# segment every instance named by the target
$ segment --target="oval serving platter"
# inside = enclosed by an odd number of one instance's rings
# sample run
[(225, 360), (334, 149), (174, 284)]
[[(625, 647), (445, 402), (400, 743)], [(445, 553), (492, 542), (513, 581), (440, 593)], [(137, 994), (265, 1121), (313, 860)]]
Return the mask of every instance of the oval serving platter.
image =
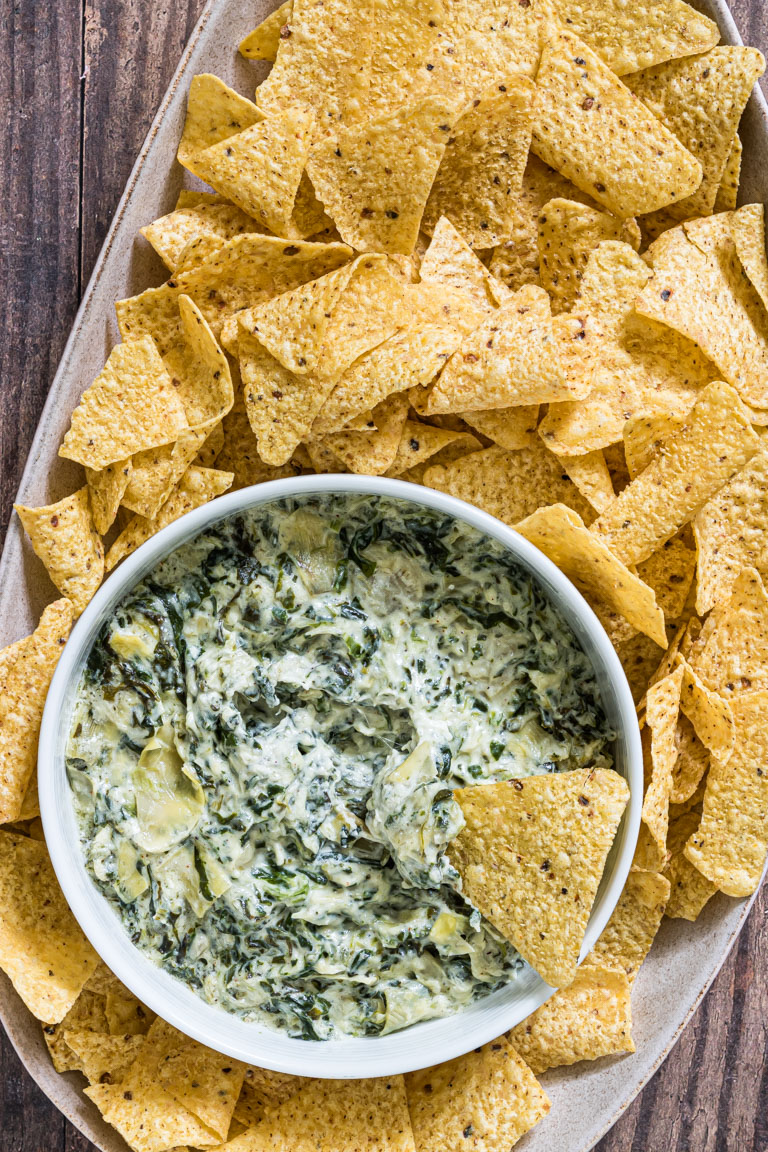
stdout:
[[(140, 227), (171, 209), (182, 184), (182, 169), (173, 162), (184, 118), (188, 84), (195, 73), (213, 72), (248, 96), (269, 67), (242, 60), (235, 49), (240, 40), (277, 5), (271, 0), (259, 0), (246, 6), (238, 0), (209, 0), (188, 44), (135, 165), (86, 292), (45, 405), (20, 486), (19, 499), (31, 505), (52, 502), (73, 488), (74, 466), (58, 458), (58, 448), (80, 394), (100, 370), (111, 347), (119, 340), (113, 302), (165, 279), (160, 261), (138, 234)], [(550, 1071), (542, 1082), (553, 1104), (546, 1123), (522, 1139), (519, 1152), (587, 1152), (613, 1125), (665, 1059), (701, 1001), (742, 929), (754, 900), (738, 902), (717, 895), (695, 923), (665, 920), (633, 990), (634, 1037), (638, 1051), (631, 1057), (611, 1058)], [(53, 1070), (40, 1028), (0, 972), (0, 1019), (22, 1061), (44, 1093), (101, 1152), (126, 1152), (127, 1146), (82, 1093), (84, 1081), (79, 1073), (58, 1074)], [(28, 633), (55, 592), (14, 517), (0, 562), (0, 647)], [(768, 201), (768, 107), (761, 93), (755, 90), (741, 123), (744, 157), (740, 201)], [(717, 21), (725, 44), (741, 44), (741, 38), (724, 0), (693, 0), (695, 6)]]

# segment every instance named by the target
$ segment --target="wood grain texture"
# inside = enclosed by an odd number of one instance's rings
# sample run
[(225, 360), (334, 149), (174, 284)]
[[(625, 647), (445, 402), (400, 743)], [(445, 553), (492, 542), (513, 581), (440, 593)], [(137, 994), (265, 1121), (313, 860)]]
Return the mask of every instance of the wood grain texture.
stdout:
[[(0, 368), (0, 546), (34, 430), (81, 295), (141, 143), (201, 9), (204, 0), (4, 0), (0, 6), (0, 123), (6, 124), (0, 154), (0, 265), (2, 269)], [(768, 1152), (768, 890), (764, 890), (732, 955), (666, 1063), (594, 1152)], [(0, 1030), (0, 1147), (3, 1152), (90, 1152), (92, 1145), (70, 1126), (25, 1073), (4, 1034)], [(763, 0), (733, 0), (732, 9), (747, 42), (768, 49), (768, 7)]]

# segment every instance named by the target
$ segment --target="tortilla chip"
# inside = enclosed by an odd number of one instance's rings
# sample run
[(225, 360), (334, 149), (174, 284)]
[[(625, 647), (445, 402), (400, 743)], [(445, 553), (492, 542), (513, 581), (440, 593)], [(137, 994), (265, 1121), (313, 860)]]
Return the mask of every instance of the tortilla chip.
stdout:
[(580, 295), (571, 318), (558, 317), (555, 322), (581, 320), (570, 349), (569, 370), (573, 376), (583, 376), (591, 391), (585, 401), (551, 405), (539, 431), (553, 451), (569, 455), (585, 454), (620, 441), (626, 421), (634, 415), (652, 416), (659, 412), (687, 415), (701, 388), (716, 377), (716, 370), (691, 341), (680, 337), (670, 339), (670, 330), (635, 316), (634, 302), (651, 275), (646, 263), (626, 244), (608, 241), (600, 244), (590, 257), (582, 280)]
[(290, 107), (264, 119), (194, 157), (193, 172), (227, 197), (239, 208), (278, 236), (289, 236), (293, 207), (300, 181), (308, 156), (314, 116), (308, 108)]
[(735, 210), (737, 206), (743, 154), (743, 146), (740, 137), (735, 135), (717, 194), (713, 211), (718, 213)]
[(202, 468), (191, 464), (154, 519), (149, 520), (135, 515), (113, 543), (106, 556), (106, 568), (109, 572), (123, 559), (160, 530), (189, 511), (220, 495), (231, 486), (234, 474), (218, 470)]
[(0, 835), (0, 966), (10, 979), (16, 991), (32, 1013), (46, 1024), (55, 1024), (61, 1021), (71, 1009), (98, 963), (98, 958), (78, 926), (59, 888), (44, 843), (6, 832)]
[(565, 504), (581, 516), (589, 518), (589, 505), (563, 471), (557, 459), (539, 442), (513, 453), (496, 446), (472, 454), (446, 466), (432, 466), (425, 472), (424, 481), (427, 486), (443, 491), (474, 504), (512, 526), (533, 513), (545, 502)]
[(322, 143), (310, 155), (307, 170), (318, 195), (345, 241), (360, 251), (410, 254), (416, 245), (422, 216), (438, 167), (442, 159), (455, 115), (446, 104), (429, 97), (419, 102), (371, 120)]
[(258, 106), (264, 113), (274, 114), (302, 103), (310, 103), (316, 115), (316, 131), (318, 138), (333, 135), (342, 128), (358, 121), (364, 113), (369, 87), (369, 67), (374, 27), (374, 0), (349, 5), (342, 0), (293, 0), (291, 16), (282, 30), (274, 65), (268, 77), (257, 89), (256, 98)]
[(511, 239), (506, 243), (495, 248), (490, 265), (490, 272), (511, 289), (515, 290), (527, 283), (539, 283), (539, 259), (538, 240), (539, 218), (546, 204), (554, 199), (563, 199), (595, 207), (594, 201), (563, 176), (545, 164), (531, 152), (524, 171), (520, 194), (511, 226)]
[(534, 446), (540, 405), (521, 405), (485, 411), (464, 411), (460, 413), (462, 420), (471, 427), (501, 447), (509, 451), (513, 451)]
[(677, 536), (668, 541), (637, 568), (637, 575), (656, 593), (656, 599), (668, 622), (676, 620), (683, 611), (690, 591), (696, 568), (696, 552), (690, 548)]
[(38, 557), (42, 560), (51, 579), (62, 594), (71, 601), (76, 615), (82, 612), (101, 583), (104, 571), (104, 552), (101, 540), (95, 529), (91, 515), (88, 485), (52, 505), (32, 509), (17, 503), (14, 507)]
[(108, 1028), (104, 1007), (104, 996), (88, 990), (86, 986), (61, 1022), (57, 1024), (48, 1024), (44, 1026), (43, 1033), (55, 1070), (60, 1073), (81, 1068), (79, 1057), (66, 1038), (66, 1030), (73, 1030), (78, 1034), (107, 1034)]
[(173, 1046), (162, 1057), (157, 1067), (157, 1076), (161, 1085), (176, 1101), (190, 1111), (222, 1140), (226, 1140), (235, 1106), (241, 1090), (247, 1066), (176, 1032)]
[(670, 802), (674, 804), (686, 803), (696, 792), (709, 766), (710, 753), (699, 737), (687, 716), (680, 714), (678, 718), (675, 738), (677, 757), (674, 766)]
[(189, 167), (195, 157), (205, 150), (257, 123), (263, 118), (261, 112), (252, 102), (241, 96), (213, 74), (201, 74), (193, 77), (189, 89), (186, 118), (177, 157), (182, 165)]
[(587, 390), (575, 387), (567, 377), (559, 355), (559, 346), (553, 332), (549, 298), (544, 290), (528, 284), (512, 296), (462, 343), (446, 365), (428, 399), (427, 412), (432, 413), (501, 408), (513, 405), (530, 405), (583, 396)]
[(443, 216), (435, 224), (430, 243), (422, 258), (419, 273), (422, 282), (437, 285), (442, 285), (465, 294), (474, 306), (483, 312), (492, 313), (508, 296), (507, 289), (488, 270), (447, 217)]
[(691, 195), (643, 222), (644, 231), (654, 236), (674, 222), (711, 214), (742, 114), (755, 83), (764, 70), (765, 62), (760, 52), (751, 48), (724, 46), (714, 48), (704, 54), (664, 63), (625, 80), (628, 87), (702, 165), (703, 177), (701, 184)]
[(113, 523), (130, 479), (133, 465), (131, 457), (108, 465), (102, 470), (85, 469), (90, 497), (90, 505), (94, 526), (98, 535), (105, 535)]
[(739, 259), (744, 270), (766, 308), (768, 308), (768, 261), (766, 255), (765, 217), (763, 204), (749, 204), (739, 209), (731, 216), (731, 230)]
[[(585, 769), (457, 789), (454, 794), (467, 823), (448, 848), (449, 857), (461, 876), (465, 897), (511, 942), (546, 982), (556, 987), (568, 985), (575, 976), (582, 942), (605, 863), (630, 793), (625, 781), (610, 769)], [(538, 914), (533, 919), (525, 911), (535, 906)]]
[(631, 987), (650, 949), (663, 917), (670, 890), (670, 882), (658, 873), (633, 869), (630, 873), (622, 893), (609, 921), (586, 962), (617, 968), (625, 973)]
[(487, 90), (460, 115), (450, 136), (424, 211), (423, 229), (431, 234), (440, 218), (448, 217), (468, 243), (475, 247), (489, 247), (510, 239), (515, 211), (530, 146), (533, 117), (534, 84), (523, 76), (510, 76)]
[(106, 992), (105, 1005), (105, 1012), (108, 1023), (108, 1027), (110, 1035), (147, 1035), (157, 1016), (114, 977), (114, 985)]
[(660, 209), (693, 193), (702, 181), (702, 166), (658, 120), (640, 104), (594, 51), (570, 31), (552, 26), (544, 47), (536, 80), (537, 91), (532, 150), (617, 217), (624, 219)]
[(759, 573), (755, 569), (747, 568), (735, 579), (729, 598), (716, 604), (707, 622), (701, 644), (689, 658), (692, 667), (705, 686), (729, 699), (746, 692), (768, 691), (768, 596)]
[(122, 1080), (137, 1057), (146, 1039), (142, 1036), (114, 1036), (100, 1034), (92, 1030), (86, 1031), (67, 1029), (65, 1039), (77, 1062), (75, 1066), (83, 1072), (91, 1084), (107, 1084), (118, 1083)]
[(673, 771), (677, 758), (675, 736), (683, 679), (683, 669), (678, 667), (648, 688), (645, 718), (651, 735), (646, 764), (647, 785), (642, 808), (642, 819), (652, 837), (661, 861), (666, 858), (666, 843), (668, 824), (668, 811), (673, 779)]
[(701, 873), (727, 895), (738, 897), (750, 896), (758, 886), (763, 871), (768, 841), (768, 727), (765, 722), (768, 693), (754, 692), (733, 698), (731, 703), (736, 736), (733, 752), (725, 763), (713, 754), (707, 781), (700, 826), (690, 837), (684, 849), (685, 856)]
[(543, 208), (538, 221), (538, 264), (541, 283), (551, 296), (553, 313), (568, 312), (573, 308), (579, 294), (581, 281), (591, 253), (604, 241), (618, 241), (627, 243), (636, 251), (640, 248), (641, 235), (635, 220), (620, 220), (610, 214), (596, 210), (576, 201), (557, 198), (548, 202)]
[(397, 477), (412, 468), (417, 467), (433, 457), (447, 446), (459, 442), (471, 442), (472, 448), (480, 444), (475, 438), (465, 433), (439, 428), (410, 419), (406, 419), (403, 425), (396, 455), (386, 474), (393, 477)]
[(758, 408), (768, 407), (768, 319), (758, 294), (743, 273), (730, 228), (731, 214), (725, 214), (693, 221), (664, 233), (651, 247), (648, 254), (653, 268), (653, 277), (635, 300), (638, 313), (663, 323), (693, 340), (718, 368), (723, 378), (734, 387), (745, 402)]
[[(601, 621), (615, 647), (627, 679), (635, 704), (639, 704), (645, 695), (651, 676), (658, 666), (659, 648), (655, 641), (641, 633), (635, 633), (630, 636), (614, 641), (610, 630), (606, 626), (599, 604), (595, 603), (593, 608)], [(619, 621), (624, 618), (616, 617)]]
[(661, 452), (618, 496), (612, 508), (602, 514), (591, 530), (626, 564), (639, 564), (668, 540), (702, 508), (706, 503), (755, 453), (760, 442), (737, 395), (729, 385), (717, 381), (703, 390), (681, 431), (666, 442)]
[(555, 0), (555, 9), (559, 18), (598, 53), (610, 69), (620, 76), (651, 67), (664, 61), (704, 52), (719, 42), (720, 34), (717, 24), (681, 0), (641, 0), (629, 6), (620, 0)]
[(584, 525), (583, 521), (569, 508), (558, 502), (549, 507), (540, 507), (514, 526), (517, 531), (542, 551), (574, 582), (584, 595), (625, 617), (633, 627), (646, 634), (662, 647), (667, 646), (663, 614), (657, 604), (654, 592), (616, 558)]
[(692, 810), (670, 821), (668, 841), (671, 855), (664, 873), (670, 883), (670, 895), (665, 912), (668, 917), (695, 921), (709, 900), (717, 891), (715, 884), (702, 875), (686, 857), (683, 850), (688, 839), (697, 831), (701, 818), (701, 810)]
[(452, 443), (441, 449), (425, 462), (412, 467), (398, 477), (402, 480), (417, 484), (423, 484), (426, 471), (433, 466), (444, 466), (473, 453), (483, 448), (480, 441), (470, 433), (457, 433), (457, 439)]
[(680, 704), (681, 709), (691, 722), (698, 737), (709, 750), (725, 764), (734, 746), (735, 731), (734, 726), (734, 718), (731, 704), (718, 693), (707, 688), (683, 657), (678, 656), (678, 660), (683, 668), (684, 674)]
[(665, 442), (680, 432), (685, 422), (684, 416), (661, 411), (653, 414), (639, 413), (627, 420), (623, 430), (623, 445), (630, 478), (633, 479), (649, 465), (654, 457), (659, 453)]
[(99, 470), (138, 451), (173, 441), (187, 424), (182, 403), (152, 339), (141, 333), (113, 349), (103, 370), (83, 395), (72, 415), (71, 426), (64, 439), (58, 454), (95, 470)]
[(205, 204), (179, 208), (139, 229), (172, 273), (178, 269), (181, 260), (191, 241), (202, 237), (214, 244), (217, 249), (227, 241), (242, 233), (259, 231), (256, 221), (233, 205), (228, 203)]
[(611, 967), (586, 963), (578, 969), (570, 986), (560, 990), (530, 1016), (508, 1034), (510, 1040), (534, 1074), (539, 1075), (550, 1068), (636, 1051), (631, 1034), (632, 1021), (629, 982), (625, 974)]
[(396, 458), (409, 407), (407, 395), (400, 393), (388, 397), (373, 410), (373, 417), (376, 428), (373, 433), (353, 431), (335, 433), (324, 438), (323, 444), (333, 452), (352, 473), (374, 475), (382, 475), (391, 467)]
[(174, 375), (182, 377), (186, 364), (187, 344), (178, 305), (179, 295), (189, 295), (217, 337), (228, 317), (246, 307), (252, 307), (339, 267), (353, 256), (347, 245), (286, 241), (276, 237), (245, 233), (232, 239), (199, 266), (181, 273), (166, 284), (117, 303), (116, 308), (120, 330), (126, 340), (141, 335), (151, 335)]
[(367, 109), (369, 116), (393, 111), (406, 101), (409, 89), (437, 43), (448, 14), (440, 0), (377, 0), (375, 5), (374, 48), (371, 64)]
[(280, 1104), (309, 1084), (309, 1078), (294, 1076), (261, 1068), (251, 1065), (247, 1065), (240, 1095), (234, 1113), (249, 1126), (259, 1120), (266, 1106)]
[(506, 1152), (548, 1113), (550, 1106), (548, 1098), (525, 1063), (505, 1038), (501, 1037), (483, 1047), (451, 1061), (408, 1074), (405, 1079), (408, 1105), (416, 1148), (423, 1152), (455, 1152), (455, 1148), (480, 1149), (484, 1152)]
[(563, 468), (582, 494), (597, 512), (601, 512), (611, 507), (615, 498), (613, 484), (603, 451), (599, 450), (580, 456), (560, 457)]
[(133, 458), (130, 481), (121, 500), (122, 506), (147, 519), (155, 517), (188, 467), (192, 463), (204, 441), (206, 434), (204, 430), (186, 429), (174, 444), (136, 454)]
[(292, 7), (292, 0), (285, 0), (282, 4), (272, 12), (248, 35), (239, 43), (239, 51), (242, 56), (248, 59), (274, 61), (279, 47), (282, 29), (289, 24)]
[[(213, 467), (218, 456), (224, 448), (225, 440), (223, 419), (212, 425), (195, 458), (194, 463), (204, 467)], [(233, 406), (234, 404), (234, 389), (233, 391)]]
[(233, 474), (232, 491), (268, 480), (297, 475), (303, 470), (291, 460), (279, 469), (264, 463), (258, 454), (257, 441), (249, 422), (242, 393), (240, 392), (233, 408), (224, 421), (225, 444), (216, 461), (219, 469)]

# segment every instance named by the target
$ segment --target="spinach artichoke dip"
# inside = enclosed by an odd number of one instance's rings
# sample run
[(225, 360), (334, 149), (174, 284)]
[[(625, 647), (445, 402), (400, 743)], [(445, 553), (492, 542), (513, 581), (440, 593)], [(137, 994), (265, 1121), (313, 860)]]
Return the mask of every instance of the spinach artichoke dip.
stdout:
[(174, 553), (127, 595), (100, 632), (80, 679), (66, 762), (88, 871), (138, 948), (209, 1002), (239, 1016), (306, 1039), (379, 1035), (456, 1011), (512, 980), (524, 962), (465, 899), (445, 850), (464, 822), (451, 790), (462, 785), (612, 763), (610, 732), (591, 666), (574, 635), (537, 584), (496, 542), (463, 523), (404, 501), (340, 495), (281, 500), (220, 522)]

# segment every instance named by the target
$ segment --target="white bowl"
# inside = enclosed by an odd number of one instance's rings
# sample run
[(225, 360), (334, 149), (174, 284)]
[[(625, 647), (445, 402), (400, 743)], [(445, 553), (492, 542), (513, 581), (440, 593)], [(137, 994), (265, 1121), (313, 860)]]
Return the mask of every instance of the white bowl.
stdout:
[(323, 493), (350, 493), (386, 496), (433, 509), (467, 523), (503, 544), (523, 568), (532, 573), (572, 628), (593, 664), (608, 721), (618, 734), (614, 748), (615, 769), (629, 782), (630, 799), (610, 854), (588, 926), (581, 955), (586, 956), (607, 923), (625, 883), (638, 837), (643, 785), (642, 753), (634, 703), (621, 664), (599, 621), (575, 587), (539, 550), (497, 519), (449, 495), (396, 480), (348, 475), (324, 475), (278, 480), (222, 496), (170, 524), (133, 553), (102, 586), (79, 619), (61, 657), (49, 691), (42, 723), (38, 764), (41, 814), (52, 862), (67, 901), (91, 944), (118, 978), (152, 1010), (186, 1034), (227, 1055), (269, 1069), (297, 1075), (348, 1079), (403, 1073), (447, 1060), (486, 1043), (522, 1021), (551, 995), (553, 990), (527, 966), (506, 986), (450, 1017), (415, 1024), (405, 1030), (381, 1037), (311, 1041), (296, 1039), (242, 1020), (201, 1000), (191, 989), (155, 965), (132, 944), (116, 914), (86, 872), (65, 766), (65, 751), (80, 673), (99, 629), (125, 594), (168, 554), (211, 525), (234, 514), (287, 497)]

